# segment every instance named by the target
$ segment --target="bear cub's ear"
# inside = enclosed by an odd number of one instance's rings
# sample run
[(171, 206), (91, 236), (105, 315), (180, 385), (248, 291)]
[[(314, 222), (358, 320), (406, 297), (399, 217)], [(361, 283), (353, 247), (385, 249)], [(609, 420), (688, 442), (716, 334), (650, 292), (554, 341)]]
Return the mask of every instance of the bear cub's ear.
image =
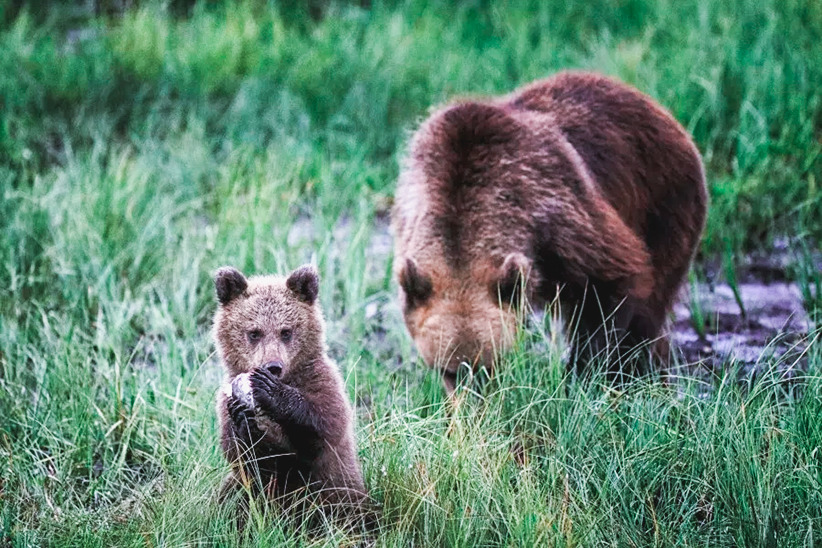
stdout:
[(247, 280), (243, 274), (235, 268), (226, 266), (218, 269), (214, 277), (215, 287), (218, 300), (222, 305), (227, 304), (246, 290), (248, 286)]
[(318, 295), (319, 287), (319, 275), (317, 269), (312, 265), (303, 265), (291, 273), (287, 279), (286, 284), (287, 288), (296, 294), (300, 300), (310, 305), (314, 303)]

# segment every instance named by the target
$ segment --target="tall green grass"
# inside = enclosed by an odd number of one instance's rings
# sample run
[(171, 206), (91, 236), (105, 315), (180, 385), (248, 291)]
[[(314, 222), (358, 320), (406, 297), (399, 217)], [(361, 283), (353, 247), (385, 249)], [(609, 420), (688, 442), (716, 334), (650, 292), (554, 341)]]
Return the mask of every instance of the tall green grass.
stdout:
[(693, 134), (707, 165), (713, 203), (702, 254), (734, 256), (784, 235), (797, 236), (795, 269), (811, 314), (819, 309), (819, 278), (813, 263), (822, 229), (821, 146), (822, 12), (815, 2), (634, 2), (520, 3), (375, 2), (367, 9), (351, 3), (323, 3), (319, 20), (306, 19), (301, 6), (247, 1), (195, 4), (187, 16), (151, 1), (105, 19), (43, 3), (0, 16), (0, 248), (0, 545), (352, 545), (357, 537), (332, 529), (317, 537), (291, 530), (267, 508), (240, 533), (228, 507), (217, 507), (213, 495), (227, 467), (218, 450), (214, 395), (221, 378), (208, 333), (214, 308), (210, 275), (219, 265), (232, 264), (250, 273), (281, 272), (310, 260), (319, 265), (331, 354), (339, 361), (358, 412), (358, 438), (367, 484), (382, 512), (380, 545), (812, 545), (820, 541), (822, 402), (818, 327), (801, 363), (762, 363), (763, 374), (739, 385), (734, 363), (707, 379), (684, 378), (668, 384), (647, 377), (617, 390), (596, 377), (587, 383), (566, 378), (553, 333), (531, 330), (479, 395), (463, 391), (454, 403), (445, 402), (438, 378), (417, 362), (394, 299), (385, 221), (403, 142), (430, 106), (457, 94), (498, 93), (566, 67), (600, 70), (624, 79), (658, 98)]

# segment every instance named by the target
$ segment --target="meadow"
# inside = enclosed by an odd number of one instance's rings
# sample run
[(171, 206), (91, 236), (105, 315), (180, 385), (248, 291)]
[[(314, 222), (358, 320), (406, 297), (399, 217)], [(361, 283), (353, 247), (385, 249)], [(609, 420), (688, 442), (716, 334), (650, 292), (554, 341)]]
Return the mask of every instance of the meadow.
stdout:
[[(295, 529), (266, 507), (255, 507), (246, 529), (238, 532), (231, 507), (217, 505), (214, 494), (228, 468), (218, 448), (214, 396), (222, 377), (209, 328), (215, 306), (211, 274), (226, 263), (250, 273), (285, 272), (307, 261), (318, 265), (331, 354), (339, 363), (358, 413), (357, 436), (367, 486), (382, 513), (376, 544), (382, 546), (810, 546), (822, 544), (822, 282), (816, 261), (822, 229), (822, 4), (813, 0), (437, 1), (287, 2), (138, 2), (97, 14), (88, 3), (0, 3), (0, 493), (0, 546), (355, 546), (361, 535), (329, 527), (318, 534)], [(692, 133), (706, 164), (712, 208), (692, 278), (715, 276), (733, 283), (750, 253), (766, 253), (780, 240), (790, 251), (783, 275), (799, 284), (811, 324), (798, 359), (763, 357), (755, 376), (733, 361), (695, 375), (693, 363), (667, 384), (653, 375), (614, 388), (598, 376), (582, 381), (566, 376), (562, 342), (548, 325), (525, 330), (492, 381), (447, 403), (438, 377), (418, 360), (398, 310), (386, 224), (399, 161), (409, 134), (431, 107), (459, 95), (496, 94), (565, 68), (595, 70), (620, 78), (656, 98)], [(710, 309), (694, 314), (704, 329), (710, 329)]]

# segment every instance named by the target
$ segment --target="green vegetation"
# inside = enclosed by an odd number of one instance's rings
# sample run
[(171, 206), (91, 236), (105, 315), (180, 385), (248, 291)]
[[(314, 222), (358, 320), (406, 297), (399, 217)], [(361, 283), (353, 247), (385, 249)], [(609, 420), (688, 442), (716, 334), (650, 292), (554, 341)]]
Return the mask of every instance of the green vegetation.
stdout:
[(514, 2), (373, 2), (373, 6), (312, 2), (323, 11), (251, 1), (197, 3), (189, 10), (148, 2), (105, 18), (59, 4), (0, 11), (0, 546), (47, 545), (352, 545), (357, 539), (332, 529), (317, 538), (293, 531), (264, 509), (239, 536), (229, 508), (218, 508), (212, 496), (227, 468), (218, 450), (213, 398), (221, 377), (208, 333), (214, 308), (210, 275), (217, 266), (230, 263), (250, 273), (282, 272), (308, 260), (319, 264), (331, 352), (341, 365), (359, 412), (358, 436), (367, 484), (384, 511), (380, 545), (598, 545), (811, 546), (822, 541), (822, 345), (818, 326), (800, 364), (773, 361), (755, 380), (737, 372), (734, 364), (702, 381), (687, 375), (669, 386), (650, 377), (616, 390), (599, 381), (566, 380), (554, 331), (532, 329), (479, 396), (465, 391), (454, 406), (444, 402), (438, 378), (417, 362), (396, 306), (385, 239), (385, 220), (404, 140), (429, 107), (457, 94), (501, 92), (563, 68), (594, 69), (620, 77), (659, 99), (692, 132), (706, 162), (713, 203), (701, 256), (721, 259), (735, 286), (734, 261), (750, 249), (767, 249), (775, 237), (787, 237), (797, 260), (792, 267), (811, 315), (819, 320), (820, 276), (813, 260), (822, 232), (822, 4), (809, 0)]

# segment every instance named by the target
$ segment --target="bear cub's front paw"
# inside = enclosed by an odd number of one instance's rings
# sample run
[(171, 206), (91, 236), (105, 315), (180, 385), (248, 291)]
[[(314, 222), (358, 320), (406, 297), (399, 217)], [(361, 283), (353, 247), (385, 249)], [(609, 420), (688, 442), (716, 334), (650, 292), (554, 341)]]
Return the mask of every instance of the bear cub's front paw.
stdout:
[(281, 419), (284, 415), (285, 411), (288, 387), (284, 384), (278, 376), (279, 371), (275, 369), (262, 367), (256, 370), (252, 373), (250, 378), (251, 390), (254, 400), (259, 408), (271, 416), (275, 421)]
[(244, 401), (232, 395), (228, 397), (226, 404), (228, 412), (232, 422), (235, 435), (237, 438), (249, 445), (257, 441), (262, 437), (262, 433), (259, 429), (254, 418), (255, 414), (253, 409), (246, 405)]

